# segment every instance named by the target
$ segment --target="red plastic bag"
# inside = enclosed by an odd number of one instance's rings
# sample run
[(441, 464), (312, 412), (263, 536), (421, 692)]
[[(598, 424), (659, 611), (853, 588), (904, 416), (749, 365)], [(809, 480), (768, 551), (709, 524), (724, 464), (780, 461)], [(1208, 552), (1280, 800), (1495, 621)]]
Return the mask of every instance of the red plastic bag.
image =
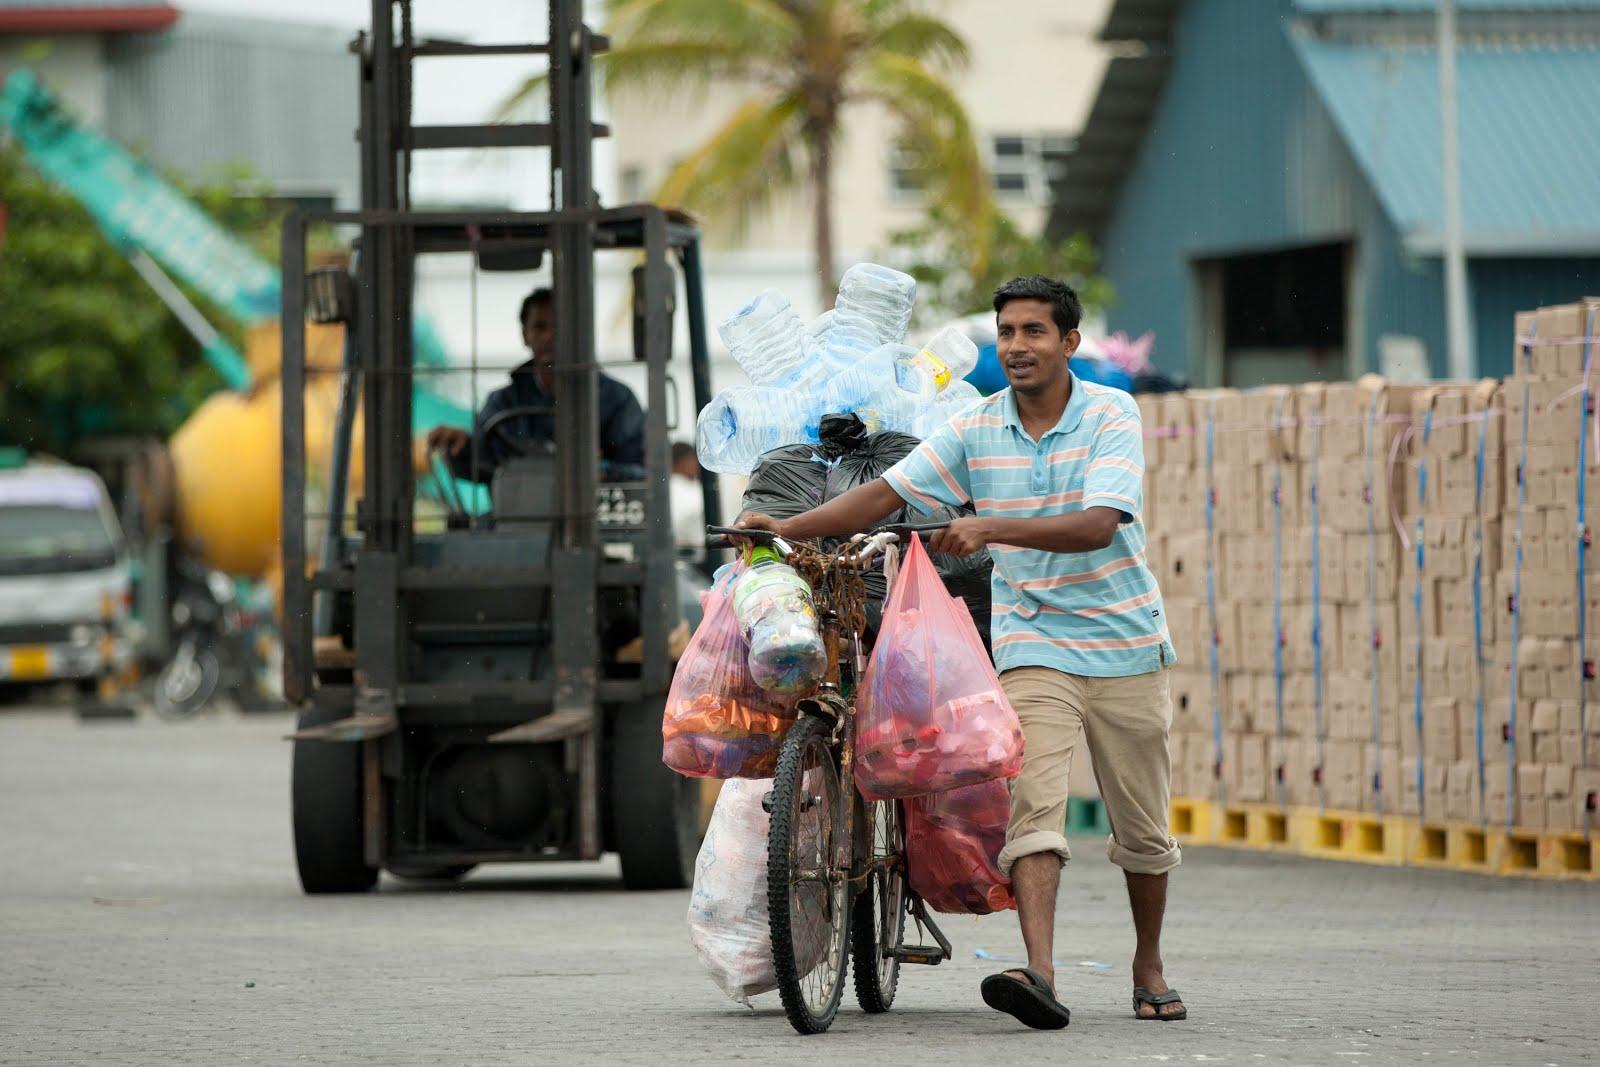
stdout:
[(951, 914), (981, 914), (1017, 908), (1009, 881), (998, 869), (998, 856), (1005, 843), (1010, 804), (1008, 788), (1003, 781), (995, 780), (972, 786), (905, 801), (908, 878), (910, 885), (934, 911)]
[(1024, 743), (1018, 718), (1009, 703), (965, 605), (949, 595), (919, 539), (912, 543), (884, 610), (883, 623), (859, 690), (855, 752), (855, 779), (862, 794), (873, 800), (907, 798), (1019, 774)]
[(688, 777), (737, 778), (772, 778), (783, 739), (794, 718), (791, 704), (762, 690), (750, 678), (747, 663), (748, 648), (727, 592), (731, 582), (720, 582), (704, 596), (705, 615), (678, 663), (668, 695), (663, 720), (663, 763)]

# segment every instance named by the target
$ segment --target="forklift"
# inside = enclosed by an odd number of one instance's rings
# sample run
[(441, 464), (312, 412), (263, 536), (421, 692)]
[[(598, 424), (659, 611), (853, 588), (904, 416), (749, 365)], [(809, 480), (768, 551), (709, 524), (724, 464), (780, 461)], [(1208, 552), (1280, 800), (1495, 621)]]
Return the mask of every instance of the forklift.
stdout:
[[(661, 764), (661, 712), (683, 634), (669, 499), (669, 417), (677, 387), (669, 372), (678, 275), (682, 281), (696, 409), (711, 399), (698, 230), (690, 218), (651, 204), (601, 207), (591, 184), (591, 141), (609, 132), (591, 120), (591, 64), (608, 43), (582, 23), (581, 0), (551, 0), (547, 43), (482, 45), (414, 37), (409, 0), (373, 0), (371, 32), (359, 34), (362, 203), (360, 211), (298, 211), (282, 230), (282, 519), (285, 697), (300, 710), (292, 744), (292, 818), (299, 877), (307, 894), (358, 892), (373, 888), (381, 870), (409, 878), (452, 879), (483, 863), (596, 860), (615, 851), (628, 890), (688, 887), (703, 829), (700, 786)], [(418, 473), (413, 383), (427, 368), (416, 364), (412, 329), (417, 259), (427, 255), (472, 256), (475, 270), (531, 270), (552, 261), (555, 403), (533, 412), (553, 417), (553, 442), (526, 441), (494, 474), (485, 511), (446, 476)], [(413, 125), (410, 107), (413, 63), (422, 58), (547, 54), (552, 118), (547, 123), (447, 126)], [(647, 371), (644, 468), (603, 471), (598, 449), (595, 278), (597, 250), (632, 259), (634, 356)], [(550, 149), (551, 211), (412, 211), (409, 186), (412, 152), (527, 147)], [(330, 468), (307, 482), (307, 322), (343, 324), (345, 349)], [(332, 225), (355, 233), (349, 266), (306, 271), (308, 228)], [(451, 505), (443, 523), (418, 501), (431, 484)], [(720, 521), (717, 481), (702, 474), (706, 521)], [(362, 427), (359, 485), (351, 466), (358, 417)]]

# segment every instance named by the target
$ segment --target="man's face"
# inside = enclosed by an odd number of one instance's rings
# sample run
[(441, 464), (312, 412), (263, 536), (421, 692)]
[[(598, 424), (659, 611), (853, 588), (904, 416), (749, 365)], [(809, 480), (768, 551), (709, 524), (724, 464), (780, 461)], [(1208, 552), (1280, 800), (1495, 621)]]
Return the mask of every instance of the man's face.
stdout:
[(523, 340), (536, 361), (547, 363), (553, 360), (555, 352), (555, 335), (553, 310), (549, 302), (534, 303), (529, 309), (523, 323)]
[(1050, 302), (1032, 299), (1018, 299), (1007, 302), (997, 314), (997, 354), (1009, 383), (1017, 393), (1030, 396), (1043, 395), (1062, 388), (1068, 375), (1068, 360), (1081, 342), (1078, 330), (1070, 330), (1063, 336), (1053, 318)]

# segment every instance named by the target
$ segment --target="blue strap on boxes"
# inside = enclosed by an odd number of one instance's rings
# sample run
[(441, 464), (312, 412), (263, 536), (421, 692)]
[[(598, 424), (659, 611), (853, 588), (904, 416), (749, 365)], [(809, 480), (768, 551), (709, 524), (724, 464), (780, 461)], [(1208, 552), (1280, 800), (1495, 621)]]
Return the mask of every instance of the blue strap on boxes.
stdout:
[(1419, 817), (1426, 817), (1425, 777), (1423, 744), (1424, 732), (1424, 632), (1422, 610), (1425, 563), (1425, 524), (1423, 514), (1426, 506), (1428, 459), (1426, 450), (1431, 436), (1433, 412), (1431, 403), (1424, 413), (1422, 440), (1422, 460), (1418, 466), (1418, 495), (1415, 550), (1416, 573), (1413, 594), (1413, 605), (1415, 629), (1415, 665), (1413, 714), (1416, 745), (1416, 778)]
[(1320, 424), (1316, 424), (1312, 438), (1309, 497), (1311, 509), (1311, 553), (1313, 614), (1311, 638), (1313, 653), (1315, 726), (1317, 750), (1313, 779), (1317, 787), (1319, 808), (1326, 808), (1326, 795), (1323, 772), (1325, 760), (1324, 697), (1324, 677), (1322, 647), (1322, 620), (1319, 475), (1318, 468), (1320, 449)]
[[(1278, 759), (1275, 769), (1279, 807), (1286, 807), (1284, 758), (1286, 753), (1285, 728), (1285, 681), (1284, 654), (1285, 638), (1282, 617), (1281, 573), (1282, 563), (1282, 469), (1281, 460), (1275, 448), (1271, 497), (1272, 507), (1273, 566), (1272, 577), (1273, 617), (1277, 750)], [(1282, 429), (1284, 395), (1279, 395), (1274, 421), (1274, 429)]]
[(1214, 756), (1213, 770), (1219, 802), (1226, 803), (1223, 773), (1223, 728), (1221, 706), (1219, 644), (1220, 636), (1218, 624), (1215, 576), (1215, 513), (1214, 448), (1215, 429), (1214, 412), (1215, 398), (1208, 398), (1205, 446), (1206, 478), (1206, 586), (1211, 637), (1210, 646), (1210, 668), (1212, 688), (1213, 734)]
[(1514, 824), (1516, 797), (1516, 734), (1519, 688), (1519, 653), (1522, 606), (1520, 598), (1523, 557), (1522, 541), (1526, 495), (1526, 471), (1529, 423), (1531, 352), (1531, 339), (1523, 339), (1521, 347), (1524, 361), (1522, 380), (1523, 395), (1521, 436), (1517, 469), (1517, 516), (1515, 533), (1513, 578), (1508, 721), (1504, 740), (1507, 745), (1507, 793), (1505, 821), (1508, 831)]
[[(1577, 602), (1578, 610), (1577, 631), (1579, 646), (1579, 727), (1582, 749), (1582, 766), (1588, 766), (1587, 717), (1588, 682), (1593, 672), (1593, 662), (1589, 659), (1587, 641), (1587, 617), (1586, 558), (1590, 540), (1586, 517), (1586, 485), (1587, 441), (1591, 408), (1590, 376), (1593, 366), (1597, 308), (1591, 307), (1586, 318), (1584, 343), (1585, 353), (1579, 417), (1579, 441), (1577, 471)], [(1590, 820), (1586, 819), (1584, 831), (1587, 837)]]
[(1367, 546), (1368, 550), (1367, 591), (1371, 653), (1371, 713), (1373, 768), (1371, 783), (1375, 813), (1383, 813), (1381, 742), (1381, 719), (1382, 699), (1381, 676), (1381, 651), (1382, 635), (1378, 620), (1377, 601), (1377, 549), (1375, 511), (1374, 444), (1377, 434), (1376, 418), (1380, 393), (1375, 392), (1368, 409), (1365, 446), (1366, 474), (1364, 494), (1367, 514)]
[(1482, 591), (1483, 571), (1483, 504), (1485, 473), (1486, 433), (1490, 414), (1486, 408), (1479, 420), (1476, 456), (1473, 578), (1473, 613), (1475, 680), (1475, 732), (1478, 797), (1477, 807), (1480, 826), (1486, 825), (1487, 813), (1483, 803), (1486, 785), (1486, 761), (1484, 727), (1485, 687), (1485, 664), (1482, 617), (1483, 601)]

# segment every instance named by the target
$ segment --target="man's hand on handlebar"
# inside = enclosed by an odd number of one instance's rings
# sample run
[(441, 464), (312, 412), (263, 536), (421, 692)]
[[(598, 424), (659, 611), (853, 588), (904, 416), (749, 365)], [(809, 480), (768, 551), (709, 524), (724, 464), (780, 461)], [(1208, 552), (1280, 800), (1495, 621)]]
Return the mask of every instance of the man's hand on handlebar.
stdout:
[(929, 551), (963, 557), (982, 550), (987, 546), (989, 539), (986, 520), (977, 516), (965, 516), (951, 520), (947, 526), (933, 532), (928, 545)]
[(449, 426), (438, 426), (429, 431), (426, 438), (426, 445), (429, 451), (437, 451), (452, 456), (459, 454), (470, 442), (470, 434), (465, 429)]
[(741, 513), (734, 523), (735, 528), (767, 531), (782, 536), (783, 532), (783, 521), (758, 512), (745, 511)]

